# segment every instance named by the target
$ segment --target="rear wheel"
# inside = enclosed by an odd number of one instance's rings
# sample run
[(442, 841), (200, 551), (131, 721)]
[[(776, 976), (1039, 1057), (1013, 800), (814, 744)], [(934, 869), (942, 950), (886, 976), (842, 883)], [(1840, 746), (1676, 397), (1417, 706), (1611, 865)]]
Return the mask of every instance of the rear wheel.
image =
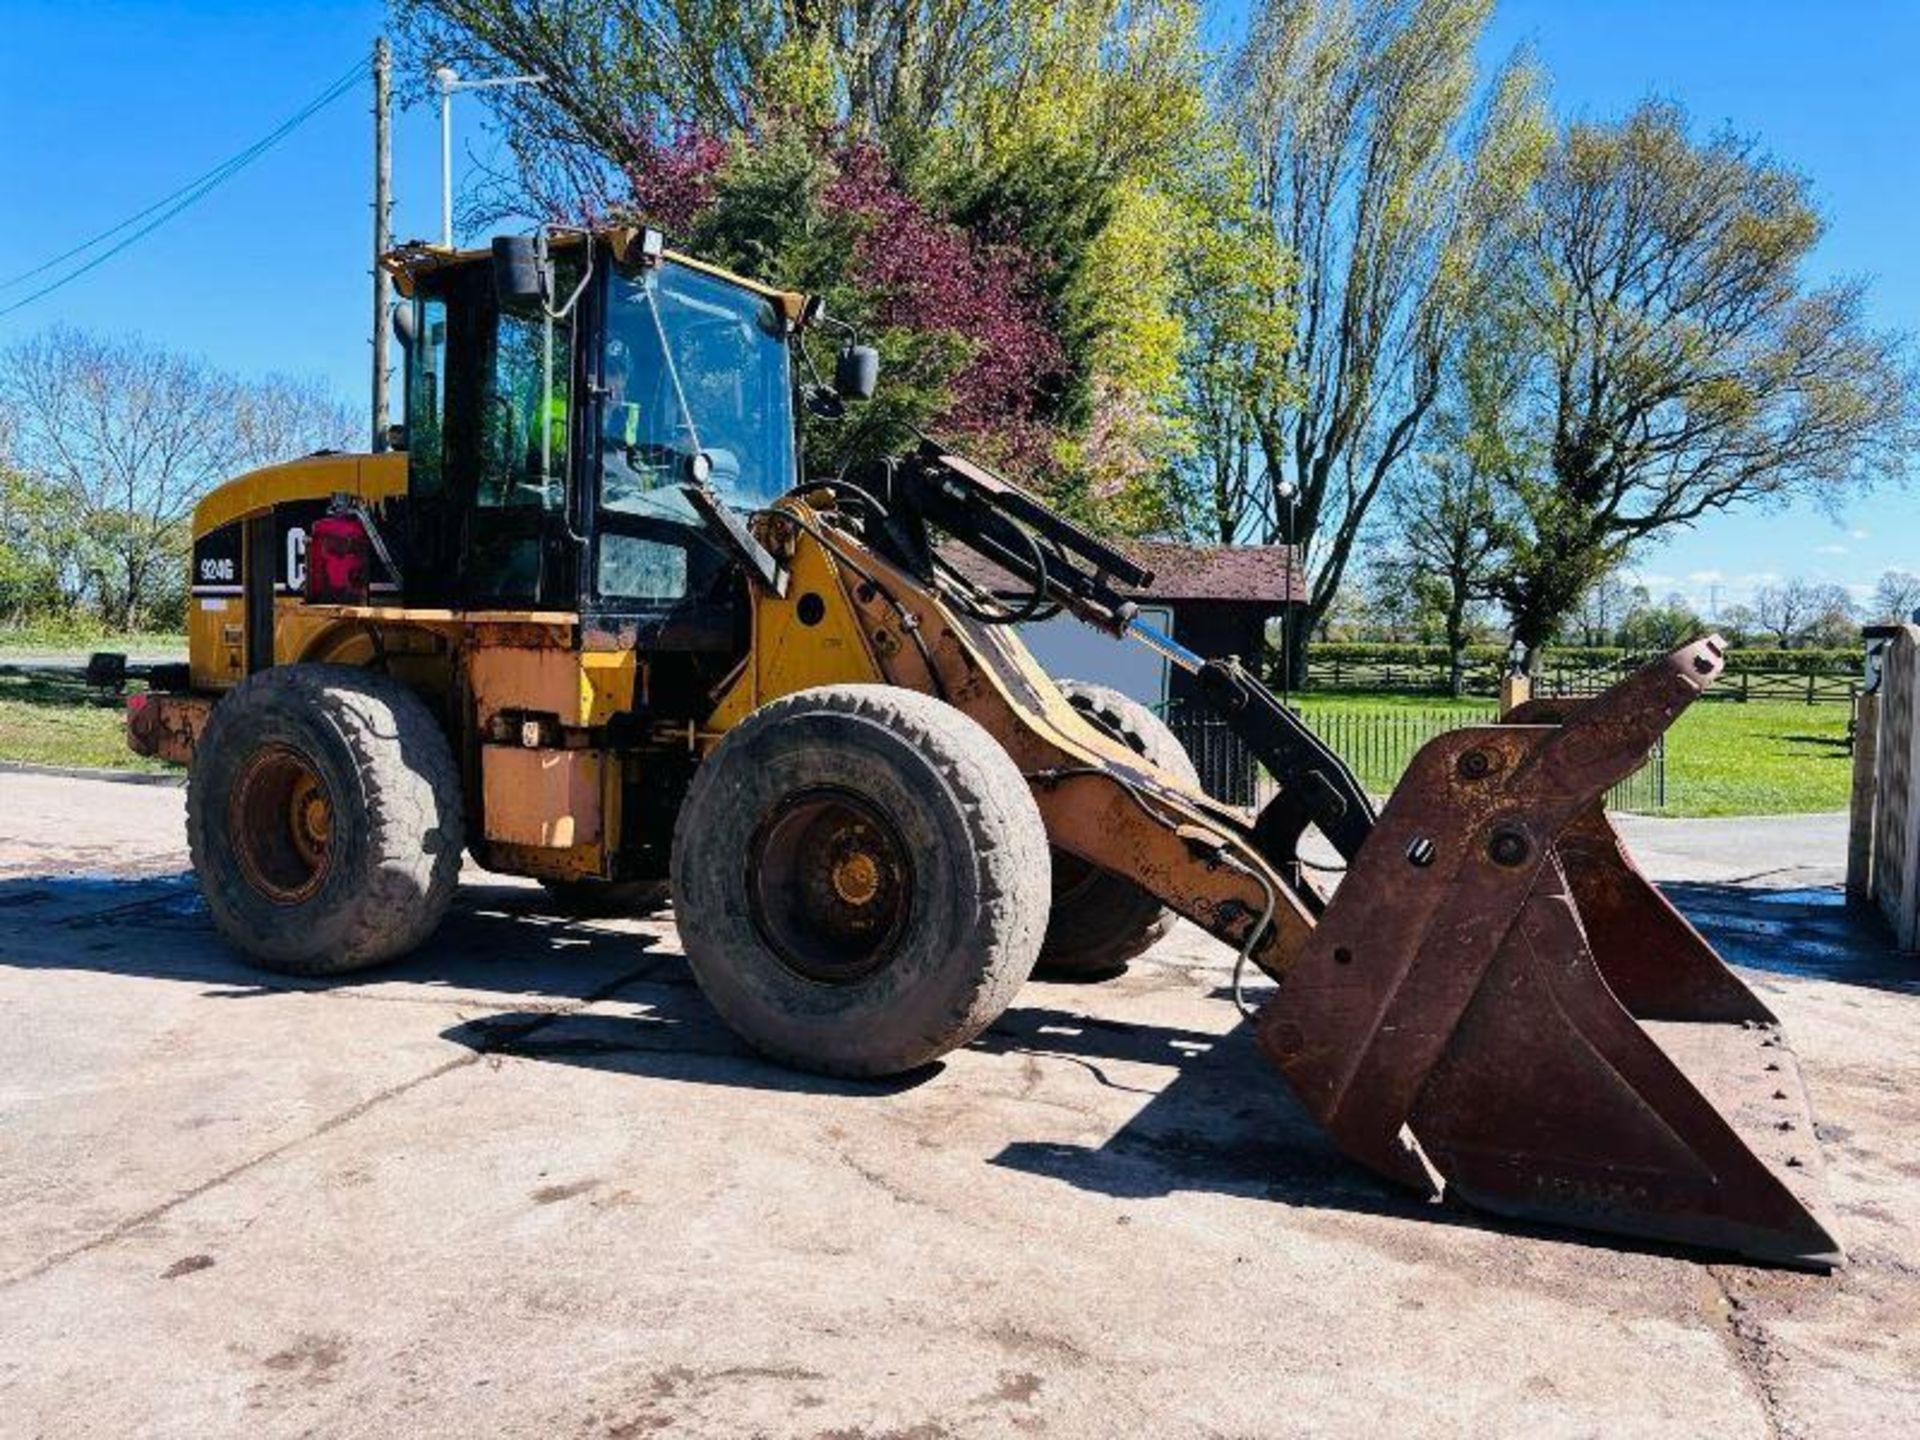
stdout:
[(666, 909), (671, 899), (670, 885), (665, 881), (543, 880), (539, 881), (561, 911), (569, 915), (586, 918), (646, 917)]
[[(1165, 937), (1177, 916), (1131, 880), (1057, 849), (1053, 851), (1051, 916), (1038, 968), (1043, 978), (1074, 980), (1104, 979), (1122, 972), (1129, 961)], [(1199, 791), (1202, 786), (1190, 755), (1166, 724), (1145, 706), (1112, 689), (1082, 681), (1064, 680), (1058, 684), (1066, 699), (1092, 723), (1166, 773)]]
[(344, 973), (405, 954), (437, 927), (457, 886), (463, 835), (460, 783), (452, 755), (436, 718), (412, 692), (387, 677), (340, 665), (294, 665), (271, 668), (246, 678), (214, 707), (196, 748), (188, 782), (187, 813), (190, 854), (214, 924), (230, 943), (267, 968), (308, 976)]
[(828, 1073), (875, 1076), (909, 1071), (974, 1038), (1002, 1013), (1032, 969), (1047, 920), (1046, 836), (1028, 786), (1009, 757), (978, 723), (933, 697), (882, 685), (846, 685), (807, 690), (765, 706), (729, 733), (699, 767), (677, 824), (672, 862), (676, 922), (696, 980), (724, 1019), (756, 1048), (791, 1064)]

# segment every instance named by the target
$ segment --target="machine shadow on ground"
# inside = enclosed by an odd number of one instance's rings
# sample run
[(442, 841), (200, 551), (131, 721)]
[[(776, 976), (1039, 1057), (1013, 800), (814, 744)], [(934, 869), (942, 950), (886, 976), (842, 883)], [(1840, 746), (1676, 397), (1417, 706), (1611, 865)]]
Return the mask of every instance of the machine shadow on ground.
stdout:
[[(1387, 1217), (1421, 1224), (1557, 1239), (1587, 1247), (1669, 1255), (1686, 1253), (1666, 1245), (1558, 1230), (1440, 1204), (1386, 1183), (1339, 1154), (1261, 1055), (1246, 1023), (1222, 1034), (1149, 1023), (1127, 1023), (1031, 1002), (1057, 987), (1035, 986), (969, 1048), (979, 1052), (1074, 1065), (1098, 1088), (1146, 1098), (1096, 1146), (1014, 1139), (987, 1160), (993, 1166), (1059, 1182), (1088, 1193), (1132, 1201), (1208, 1192), (1308, 1209)], [(730, 1034), (677, 964), (621, 987), (619, 1012), (601, 1010), (554, 1017), (533, 1012), (493, 1014), (453, 1026), (442, 1035), (488, 1056), (570, 1065), (631, 1078), (870, 1100), (903, 1094), (941, 1079), (943, 1065), (883, 1081), (840, 1080), (798, 1072), (759, 1056)], [(1133, 1084), (1115, 1074), (1120, 1068), (1155, 1067), (1155, 1083)], [(1017, 1115), (1021, 1105), (1011, 1097), (991, 1097)]]
[(901, 1076), (878, 1080), (845, 1079), (800, 1071), (765, 1058), (741, 1041), (711, 1009), (678, 955), (660, 955), (642, 973), (628, 978), (607, 1001), (611, 1008), (562, 1014), (536, 1011), (495, 1012), (466, 1019), (442, 1032), (442, 1038), (488, 1056), (576, 1066), (609, 1073), (709, 1086), (852, 1097), (885, 1097), (917, 1088), (938, 1077), (946, 1067), (938, 1062)]
[[(1090, 1192), (1130, 1199), (1208, 1190), (1317, 1207), (1412, 1215), (1429, 1213), (1419, 1200), (1387, 1187), (1337, 1153), (1261, 1056), (1244, 1024), (1223, 1035), (1152, 1023), (1128, 1023), (1052, 1007), (1040, 999), (1060, 990), (1036, 984), (969, 1048), (980, 1053), (1072, 1065), (1098, 1090), (1121, 1093), (1132, 1113), (1103, 1145), (1088, 1147), (1013, 1140), (990, 1160), (996, 1166), (1051, 1178)], [(618, 1007), (556, 1018), (532, 1012), (497, 1013), (469, 1019), (442, 1034), (483, 1054), (584, 1067), (609, 1074), (714, 1086), (872, 1098), (901, 1094), (942, 1079), (941, 1063), (887, 1081), (845, 1080), (802, 1073), (760, 1056), (731, 1034), (677, 962), (620, 988)], [(1108, 1107), (1092, 1097), (1085, 1106), (1091, 1119)], [(1003, 1103), (1016, 1116), (1022, 1103), (1008, 1094)]]
[(27, 876), (0, 878), (0, 964), (23, 969), (89, 970), (206, 985), (212, 998), (239, 999), (296, 991), (375, 990), (386, 984), (410, 984), (561, 1002), (584, 1002), (653, 959), (679, 966), (677, 957), (656, 954), (662, 938), (655, 930), (620, 929), (557, 915), (542, 891), (522, 886), (464, 884), (442, 926), (427, 944), (401, 961), (331, 978), (270, 974), (246, 962), (215, 935), (192, 873), (143, 877)]

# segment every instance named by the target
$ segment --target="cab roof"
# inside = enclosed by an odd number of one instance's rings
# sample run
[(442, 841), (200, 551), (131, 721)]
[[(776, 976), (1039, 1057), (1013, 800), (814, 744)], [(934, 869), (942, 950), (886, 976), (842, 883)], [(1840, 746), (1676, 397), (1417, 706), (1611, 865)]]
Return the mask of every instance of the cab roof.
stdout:
[[(391, 275), (400, 294), (411, 297), (419, 278), (443, 269), (491, 261), (491, 249), (453, 249), (421, 242), (413, 242), (394, 248), (381, 257), (380, 264)], [(664, 250), (660, 257), (721, 279), (767, 299), (781, 311), (790, 325), (798, 325), (806, 309), (806, 296), (800, 292), (786, 290), (746, 277), (680, 252)], [(557, 250), (579, 245), (590, 239), (607, 241), (616, 259), (623, 262), (638, 251), (645, 230), (635, 225), (584, 231), (561, 231), (549, 243)]]

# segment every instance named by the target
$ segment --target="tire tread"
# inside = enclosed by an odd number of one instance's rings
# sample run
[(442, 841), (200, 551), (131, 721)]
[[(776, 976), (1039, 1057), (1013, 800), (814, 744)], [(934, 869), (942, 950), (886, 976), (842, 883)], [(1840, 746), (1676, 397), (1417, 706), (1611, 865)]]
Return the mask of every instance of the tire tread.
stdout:
[(268, 968), (311, 978), (342, 974), (398, 957), (422, 943), (437, 928), (457, 887), (464, 829), (459, 768), (438, 721), (417, 695), (392, 677), (353, 667), (327, 664), (291, 664), (250, 675), (214, 707), (196, 753), (230, 743), (230, 732), (256, 707), (289, 707), (319, 717), (346, 748), (356, 768), (365, 805), (368, 884), (352, 902), (345, 934), (325, 951), (305, 948), (296, 934), (250, 934), (242, 928), (235, 896), (246, 884), (235, 867), (217, 863), (216, 848), (228, 846), (224, 795), (210, 797), (191, 771), (187, 791), (187, 824), (191, 861), (205, 888), (213, 920), (230, 941)]

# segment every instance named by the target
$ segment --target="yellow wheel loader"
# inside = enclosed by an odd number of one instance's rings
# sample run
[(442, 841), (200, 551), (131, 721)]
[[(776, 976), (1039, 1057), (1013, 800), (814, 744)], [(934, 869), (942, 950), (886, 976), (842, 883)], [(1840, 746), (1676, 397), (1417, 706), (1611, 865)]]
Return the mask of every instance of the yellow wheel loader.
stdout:
[[(434, 932), (463, 861), (541, 880), (562, 904), (605, 911), (671, 905), (693, 975), (724, 1020), (768, 1056), (817, 1071), (873, 1077), (919, 1068), (991, 1026), (1036, 967), (1110, 973), (1182, 915), (1224, 942), (1274, 983), (1256, 1025), (1265, 1052), (1345, 1153), (1392, 1180), (1498, 1212), (1820, 1269), (1841, 1259), (1822, 1214), (1817, 1145), (1799, 1073), (1774, 1017), (1631, 865), (1599, 806), (1723, 665), (1715, 639), (1690, 644), (1596, 699), (1436, 738), (1379, 812), (1345, 765), (1233, 658), (1201, 658), (1145, 625), (1119, 591), (1151, 580), (1130, 559), (986, 469), (933, 445), (829, 478), (809, 477), (799, 443), (801, 407), (829, 416), (873, 392), (878, 361), (814, 302), (666, 252), (656, 231), (542, 232), (469, 253), (414, 247), (387, 257), (399, 289), (407, 408), (391, 454), (314, 456), (235, 479), (194, 514), (190, 663), (129, 703), (132, 747), (187, 762), (190, 848), (214, 924), (258, 964), (305, 975), (335, 975), (400, 956)], [(1181, 665), (1279, 786), (1258, 814), (1210, 798), (1158, 720), (1118, 696), (1047, 676), (1022, 644), (1017, 625), (1061, 610)], [(1300, 859), (1307, 830), (1321, 833), (1347, 867), (1330, 891)], [(992, 562), (1009, 583), (983, 590), (951, 562), (957, 544)], [(836, 335), (833, 383), (812, 371), (807, 339)]]

